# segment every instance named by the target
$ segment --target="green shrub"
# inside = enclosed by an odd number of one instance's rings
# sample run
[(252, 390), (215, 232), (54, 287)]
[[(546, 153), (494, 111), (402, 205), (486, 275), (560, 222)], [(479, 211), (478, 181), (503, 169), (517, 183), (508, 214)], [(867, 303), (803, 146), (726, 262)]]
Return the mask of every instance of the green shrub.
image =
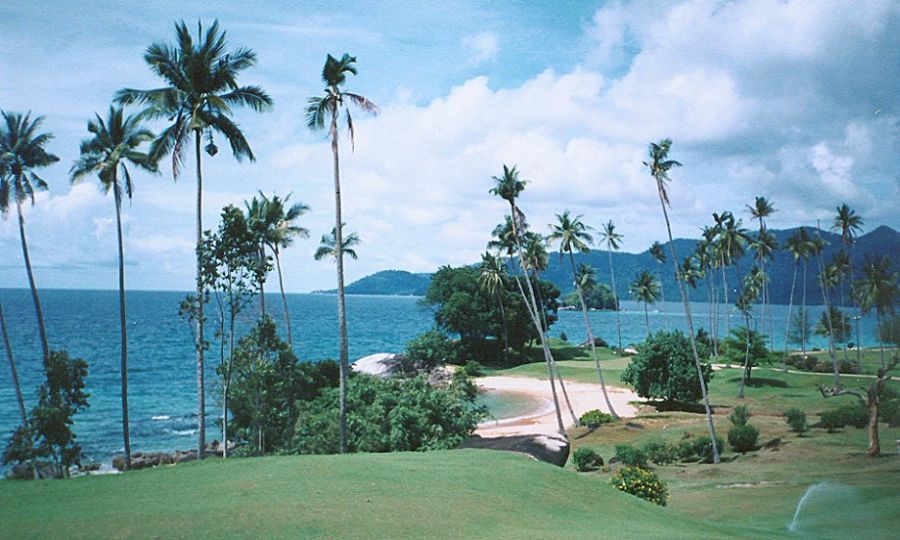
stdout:
[(626, 444), (619, 444), (615, 446), (615, 458), (617, 459), (626, 466), (646, 468), (648, 463), (647, 455), (639, 448)]
[(822, 413), (820, 416), (820, 420), (818, 424), (819, 427), (823, 427), (827, 429), (828, 433), (833, 433), (837, 430), (843, 428), (847, 424), (845, 415), (840, 410), (833, 410)]
[(581, 416), (580, 421), (581, 424), (586, 426), (593, 427), (612, 422), (614, 421), (614, 417), (609, 414), (603, 412), (598, 409), (594, 409), (586, 412)]
[(856, 400), (856, 402), (843, 405), (836, 410), (843, 418), (845, 424), (858, 428), (863, 428), (867, 426), (868, 422), (868, 412), (867, 407), (862, 403)]
[(461, 368), (464, 374), (468, 377), (479, 377), (484, 375), (484, 368), (480, 362), (473, 360), (469, 360)]
[(684, 438), (674, 448), (674, 453), (682, 460), (688, 460), (696, 456), (695, 442), (693, 438)]
[(900, 399), (894, 398), (882, 402), (879, 408), (879, 417), (880, 421), (888, 423), (890, 427), (895, 427), (900, 421)]
[(618, 471), (616, 475), (611, 479), (610, 483), (618, 489), (625, 492), (662, 506), (666, 505), (668, 494), (668, 488), (666, 482), (661, 480), (654, 472), (638, 467), (624, 467)]
[(603, 459), (591, 448), (582, 447), (575, 451), (572, 456), (572, 460), (576, 470), (583, 472), (595, 469), (603, 465)]
[(650, 441), (642, 446), (642, 450), (647, 456), (650, 461), (658, 465), (665, 465), (670, 464), (676, 461), (680, 458), (680, 452), (678, 448), (661, 441)]
[[(638, 354), (631, 361), (622, 373), (621, 380), (634, 388), (638, 395), (645, 398), (671, 402), (693, 403), (699, 401), (701, 397), (700, 383), (689, 339), (679, 331), (659, 332), (647, 337), (643, 344), (638, 347)], [(705, 362), (702, 366), (703, 379), (708, 383), (712, 376), (712, 367)], [(709, 357), (705, 347), (699, 346), (701, 358)]]
[(759, 430), (754, 426), (750, 424), (744, 424), (742, 425), (736, 425), (731, 428), (728, 433), (728, 441), (733, 450), (740, 453), (744, 453), (755, 450), (759, 434)]
[(747, 424), (750, 415), (748, 410), (745, 405), (737, 405), (733, 410), (729, 418), (729, 419), (734, 426), (743, 426)]
[(791, 408), (784, 413), (786, 421), (791, 430), (799, 435), (801, 435), (808, 430), (808, 427), (806, 415), (802, 410), (795, 408)]
[[(709, 436), (704, 435), (696, 438), (693, 443), (694, 449), (694, 454), (704, 462), (709, 463), (713, 462), (712, 444)], [(724, 440), (720, 437), (716, 437), (717, 447), (720, 453), (721, 453), (724, 448)]]

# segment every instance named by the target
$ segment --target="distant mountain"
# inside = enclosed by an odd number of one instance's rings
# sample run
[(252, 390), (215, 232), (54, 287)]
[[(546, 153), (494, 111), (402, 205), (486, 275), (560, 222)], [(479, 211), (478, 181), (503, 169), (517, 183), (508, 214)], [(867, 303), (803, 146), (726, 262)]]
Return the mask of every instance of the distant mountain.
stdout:
[[(413, 273), (397, 270), (385, 270), (362, 278), (348, 285), (345, 289), (346, 294), (389, 295), (400, 296), (424, 296), (430, 283), (430, 274), (424, 273)], [(333, 289), (326, 291), (315, 291), (315, 293), (333, 294), (337, 291)]]
[[(617, 293), (620, 299), (629, 299), (628, 289), (630, 284), (641, 271), (648, 270), (661, 278), (666, 299), (670, 301), (678, 301), (678, 294), (670, 260), (664, 265), (655, 262), (648, 250), (640, 253), (613, 252), (612, 257), (616, 277)], [(430, 281), (430, 274), (391, 270), (374, 273), (347, 286), (348, 294), (397, 295), (424, 295)], [(855, 267), (867, 257), (887, 254), (892, 257), (895, 272), (900, 264), (900, 233), (888, 226), (881, 226), (857, 238), (851, 252), (852, 261)], [(773, 260), (767, 262), (766, 269), (770, 276), (770, 298), (772, 303), (788, 304), (793, 273), (793, 262), (789, 253), (779, 250)], [(548, 270), (541, 277), (552, 282), (564, 293), (572, 289), (572, 273), (567, 259), (561, 260), (554, 252), (550, 257)], [(599, 282), (610, 284), (608, 254), (600, 248), (587, 253), (575, 255), (576, 263), (585, 263), (595, 268)], [(739, 273), (745, 273), (753, 264), (752, 256), (749, 252), (739, 261), (737, 266), (729, 268), (726, 273), (729, 289), (729, 301), (733, 302), (737, 292)], [(818, 270), (815, 260), (809, 260), (806, 283), (807, 303), (821, 304), (821, 292), (816, 280)], [(829, 243), (822, 254), (826, 265), (841, 248), (840, 236), (827, 231), (817, 231)], [(693, 252), (699, 240), (692, 239), (675, 239), (674, 244), (677, 255), (682, 258)], [(708, 286), (705, 280), (699, 280), (697, 289), (690, 290), (691, 300), (702, 302), (708, 299)], [(771, 230), (781, 247), (799, 228), (783, 230)], [(798, 268), (798, 277), (795, 293), (795, 304), (802, 297), (802, 263)], [(722, 276), (719, 269), (713, 278), (713, 286), (719, 290), (721, 300)], [(808, 226), (807, 231), (813, 236), (817, 230)]]

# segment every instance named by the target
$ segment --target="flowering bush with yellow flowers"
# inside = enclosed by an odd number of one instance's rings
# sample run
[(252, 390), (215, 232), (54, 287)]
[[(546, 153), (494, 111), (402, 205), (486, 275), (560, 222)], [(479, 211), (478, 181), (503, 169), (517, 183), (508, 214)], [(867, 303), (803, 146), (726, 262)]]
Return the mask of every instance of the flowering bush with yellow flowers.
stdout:
[(632, 467), (628, 466), (619, 470), (616, 475), (612, 478), (610, 483), (618, 489), (625, 492), (662, 506), (666, 505), (668, 494), (668, 488), (666, 482), (660, 479), (656, 474), (651, 471), (637, 467)]

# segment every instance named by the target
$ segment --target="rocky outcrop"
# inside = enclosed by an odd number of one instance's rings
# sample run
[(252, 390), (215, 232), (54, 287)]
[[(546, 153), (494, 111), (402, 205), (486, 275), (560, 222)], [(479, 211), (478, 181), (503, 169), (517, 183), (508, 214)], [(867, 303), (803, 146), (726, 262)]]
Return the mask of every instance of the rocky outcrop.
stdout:
[(563, 467), (567, 461), (570, 449), (569, 441), (558, 435), (536, 434), (518, 435), (498, 437), (482, 437), (476, 436), (461, 445), (462, 448), (474, 448), (509, 451), (526, 454), (536, 460)]
[[(177, 450), (171, 453), (163, 452), (136, 452), (132, 453), (131, 470), (137, 470), (162, 465), (177, 464), (195, 460), (197, 459), (197, 450)], [(224, 452), (225, 447), (217, 439), (207, 443), (204, 455), (207, 457), (222, 457)], [(113, 467), (120, 471), (125, 471), (125, 459), (124, 455), (118, 455), (113, 458)], [(236, 446), (234, 442), (229, 441), (227, 447), (230, 453)]]
[(391, 353), (377, 353), (359, 359), (351, 365), (351, 369), (357, 372), (364, 373), (381, 377), (391, 377), (396, 365), (395, 358), (396, 355)]

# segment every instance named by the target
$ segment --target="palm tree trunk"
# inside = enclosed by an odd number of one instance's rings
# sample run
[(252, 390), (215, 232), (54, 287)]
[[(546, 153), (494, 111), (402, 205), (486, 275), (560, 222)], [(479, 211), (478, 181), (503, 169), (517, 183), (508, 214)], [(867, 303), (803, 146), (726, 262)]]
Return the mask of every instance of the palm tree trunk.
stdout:
[(839, 370), (836, 355), (834, 337), (834, 325), (831, 316), (830, 302), (826, 291), (824, 265), (822, 259), (821, 252), (816, 254), (817, 265), (819, 270), (819, 282), (825, 309), (825, 316), (828, 327), (829, 353), (833, 367), (834, 383), (836, 387), (840, 385)]
[(808, 263), (805, 259), (803, 264), (802, 287), (802, 299), (801, 306), (802, 319), (800, 327), (801, 343), (801, 349), (803, 357), (805, 358), (807, 352), (806, 348), (807, 340), (807, 327), (808, 315), (806, 310), (807, 278)]
[(331, 127), (335, 194), (335, 252), (337, 276), (339, 342), (339, 369), (340, 373), (339, 388), (339, 440), (341, 454), (347, 453), (347, 421), (346, 398), (349, 367), (349, 358), (345, 302), (343, 262), (343, 249), (341, 199), (339, 167), (339, 155), (337, 121), (336, 110), (332, 113), (332, 123)]
[(114, 178), (114, 195), (116, 211), (116, 215), (118, 250), (118, 270), (119, 292), (121, 355), (120, 361), (121, 389), (122, 424), (125, 461), (125, 469), (129, 470), (131, 466), (131, 453), (129, 427), (128, 402), (127, 342), (126, 306), (124, 268), (124, 251), (121, 218), (121, 196), (118, 184)]
[(745, 350), (745, 356), (742, 368), (742, 373), (739, 391), (737, 398), (744, 399), (744, 390), (749, 362), (749, 356), (751, 344), (751, 337), (749, 325), (750, 323), (749, 316), (745, 316), (747, 334), (747, 338)]
[(867, 455), (871, 457), (878, 457), (880, 454), (880, 440), (878, 424), (879, 416), (879, 405), (877, 393), (878, 389), (878, 381), (873, 386), (867, 393), (867, 404), (869, 415), (868, 429), (869, 441), (869, 446), (867, 450)]
[(728, 297), (728, 288), (726, 274), (726, 266), (724, 257), (723, 256), (721, 268), (722, 270), (722, 274), (724, 297), (724, 304), (726, 312), (726, 337), (730, 335), (730, 318), (731, 312)]
[[(265, 275), (263, 275), (260, 280), (259, 287), (260, 285), (260, 304), (261, 316), (265, 317), (266, 313), (265, 296), (265, 291), (264, 287), (265, 283)], [(264, 244), (260, 243), (259, 249), (259, 253), (260, 263), (261, 268), (265, 266), (265, 251)]]
[(787, 372), (788, 344), (789, 332), (791, 320), (792, 305), (797, 277), (797, 264), (795, 260), (794, 267), (791, 290), (789, 298), (789, 306), (787, 314), (787, 319), (785, 327), (784, 347), (783, 364), (783, 372)]
[(8, 335), (7, 327), (4, 315), (3, 316), (2, 305), (0, 305), (0, 332), (2, 336), (3, 343), (6, 350), (8, 362), (10, 368), (12, 380), (16, 395), (17, 402), (23, 427), (28, 426), (28, 421), (24, 401), (19, 381), (16, 367), (12, 347)]
[(678, 268), (677, 258), (674, 248), (674, 241), (661, 187), (658, 185), (661, 206), (667, 230), (669, 242), (669, 247), (675, 272), (676, 280), (683, 303), (688, 327), (688, 333), (702, 394), (708, 429), (710, 435), (714, 464), (718, 464), (720, 460), (715, 428), (712, 418), (712, 412), (709, 402), (707, 388), (704, 378), (700, 358), (697, 350), (690, 305)]
[(22, 212), (22, 203), (16, 193), (16, 199), (19, 227), (22, 250), (33, 301), (35, 309), (43, 355), (44, 365), (49, 364), (49, 347), (41, 304), (36, 286), (30, 259), (28, 248), (24, 216)]
[(507, 322), (502, 296), (502, 291), (498, 288), (498, 302), (501, 314), (502, 328), (503, 332), (504, 346), (504, 361), (505, 365), (509, 365), (509, 360), (508, 356), (509, 350), (508, 331), (508, 327)]
[(280, 262), (280, 253), (277, 245), (273, 250), (276, 263), (281, 297), (282, 298), (285, 322), (285, 326), (287, 335), (288, 343), (291, 348), (293, 347), (292, 338), (291, 322), (284, 289), (283, 278)]
[(648, 309), (647, 303), (645, 300), (644, 302), (645, 320), (647, 331), (648, 338), (651, 335), (649, 322)]
[(878, 338), (880, 349), (880, 358), (882, 370), (885, 366), (885, 357), (884, 342), (881, 336), (880, 330), (881, 324), (880, 312), (876, 307), (876, 335)]
[(616, 321), (618, 344), (619, 353), (621, 354), (622, 349), (621, 326), (619, 308), (612, 262), (611, 251), (608, 246), (607, 250), (609, 259), (610, 274), (613, 296), (615, 307)]
[[(555, 363), (555, 358), (550, 354), (548, 358), (554, 369), (561, 390), (563, 394), (564, 400), (569, 411), (574, 425), (579, 427), (580, 423), (575, 414), (568, 396), (564, 381), (560, 374), (558, 367)], [(549, 327), (546, 318), (543, 299), (540, 291), (539, 280), (539, 275), (537, 271), (534, 271), (535, 289), (537, 297), (537, 301), (540, 308), (540, 316), (544, 331), (547, 332)], [(546, 350), (549, 352), (549, 348)], [(528, 278), (526, 274), (526, 279)]]
[(196, 329), (197, 374), (198, 408), (198, 459), (204, 459), (205, 445), (205, 388), (204, 355), (205, 344), (204, 335), (204, 313), (202, 268), (203, 262), (201, 258), (200, 246), (202, 241), (202, 174), (201, 151), (201, 130), (195, 130), (195, 152), (197, 185), (196, 216), (197, 254), (197, 306)]
[(709, 308), (709, 314), (710, 332), (712, 336), (712, 353), (717, 363), (718, 361), (718, 353), (717, 346), (718, 338), (714, 320), (714, 300), (712, 279), (711, 279), (708, 274), (704, 276), (704, 281), (706, 281), (708, 290)]
[[(666, 301), (665, 298), (664, 288), (662, 280), (662, 274), (658, 274), (658, 277), (660, 285), (661, 302), (664, 305)], [(669, 330), (669, 322), (667, 312), (664, 311), (664, 323), (665, 331), (668, 332)]]

